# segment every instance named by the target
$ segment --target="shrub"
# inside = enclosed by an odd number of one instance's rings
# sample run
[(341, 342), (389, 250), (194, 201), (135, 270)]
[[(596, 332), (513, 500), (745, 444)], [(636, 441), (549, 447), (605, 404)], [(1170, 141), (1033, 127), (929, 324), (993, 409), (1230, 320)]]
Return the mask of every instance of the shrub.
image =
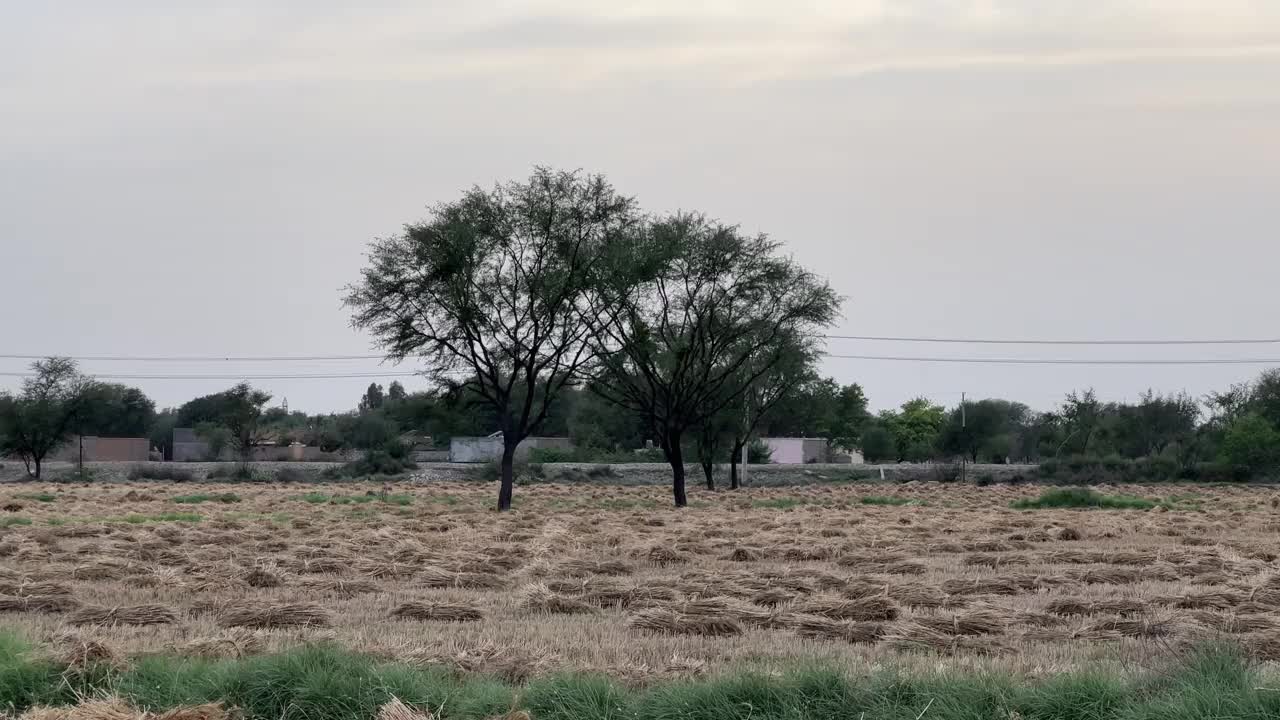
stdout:
[(748, 464), (768, 464), (772, 462), (772, 451), (767, 444), (758, 438), (750, 440), (747, 446)]
[(194, 473), (188, 469), (166, 464), (151, 464), (147, 465), (136, 465), (131, 468), (127, 476), (129, 480), (160, 480), (174, 482), (191, 482), (195, 480)]
[(1069, 487), (1045, 491), (1037, 499), (1024, 499), (1013, 502), (1010, 506), (1016, 509), (1100, 508), (1109, 509), (1149, 509), (1155, 507), (1157, 503), (1141, 498), (1126, 496), (1113, 496), (1103, 495), (1089, 488), (1081, 487)]
[(582, 450), (549, 447), (547, 448), (532, 448), (529, 453), (529, 460), (533, 463), (563, 463), (578, 462), (581, 455), (585, 452), (593, 452), (589, 448)]
[(222, 493), (220, 494), (197, 494), (177, 496), (173, 497), (172, 502), (180, 504), (198, 504), (206, 502), (217, 502), (227, 504), (241, 502), (241, 498), (233, 493)]
[(1233, 421), (1224, 434), (1221, 446), (1221, 455), (1224, 462), (1233, 466), (1244, 468), (1253, 475), (1265, 474), (1280, 467), (1280, 432), (1268, 420), (1256, 414), (1250, 414)]
[(314, 481), (316, 476), (301, 469), (290, 467), (277, 469), (274, 475), (274, 481), (280, 483), (300, 483)]

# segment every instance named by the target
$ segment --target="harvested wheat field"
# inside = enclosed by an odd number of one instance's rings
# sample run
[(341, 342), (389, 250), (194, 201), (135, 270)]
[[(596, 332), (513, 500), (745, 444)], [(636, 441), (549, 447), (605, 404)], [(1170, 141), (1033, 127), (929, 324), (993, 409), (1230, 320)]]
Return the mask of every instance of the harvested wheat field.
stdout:
[(1260, 660), (1280, 659), (1280, 515), (1269, 487), (1098, 487), (1099, 492), (1151, 498), (1154, 509), (1014, 510), (1009, 504), (1038, 496), (1040, 487), (848, 484), (693, 493), (689, 509), (671, 510), (665, 488), (539, 485), (518, 488), (516, 511), (501, 516), (491, 510), (493, 487), (477, 483), (476, 484), (202, 485), (8, 486), (0, 494), (0, 622), (43, 650), (65, 657), (129, 658), (156, 652), (239, 658), (322, 640), (377, 657), (493, 674), (513, 683), (563, 670), (598, 671), (634, 685), (740, 667), (775, 668), (817, 659), (856, 671), (889, 666), (920, 672), (981, 667), (1030, 678), (1081, 668), (1131, 668), (1205, 640), (1231, 638)]

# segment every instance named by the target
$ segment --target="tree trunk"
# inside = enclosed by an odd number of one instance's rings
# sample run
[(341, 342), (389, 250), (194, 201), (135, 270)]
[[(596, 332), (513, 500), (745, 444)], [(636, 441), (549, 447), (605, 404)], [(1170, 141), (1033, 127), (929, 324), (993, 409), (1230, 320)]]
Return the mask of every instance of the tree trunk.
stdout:
[(42, 457), (33, 457), (34, 469), (34, 478), (38, 480), (41, 478), (42, 466)]
[(514, 478), (514, 459), (516, 444), (509, 444), (504, 438), (504, 445), (501, 466), (500, 489), (498, 503), (498, 511), (504, 511), (510, 510), (512, 502)]
[(682, 454), (680, 432), (673, 432), (668, 433), (666, 450), (669, 464), (671, 465), (673, 473), (673, 493), (675, 506), (679, 508), (688, 506), (685, 485), (685, 471)]
[(713, 491), (716, 489), (714, 477), (713, 475), (714, 465), (711, 461), (703, 460), (701, 463), (703, 471), (705, 476), (707, 489)]
[(739, 472), (739, 462), (743, 448), (746, 443), (735, 443), (731, 453), (730, 480), (730, 489), (739, 489), (741, 486)]

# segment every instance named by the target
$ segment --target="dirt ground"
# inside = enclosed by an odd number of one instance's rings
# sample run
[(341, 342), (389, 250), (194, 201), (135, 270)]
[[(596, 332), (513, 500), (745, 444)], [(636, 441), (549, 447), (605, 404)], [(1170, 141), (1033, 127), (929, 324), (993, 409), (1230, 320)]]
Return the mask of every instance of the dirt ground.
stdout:
[(157, 651), (235, 657), (322, 639), (385, 657), (493, 673), (514, 681), (558, 670), (597, 670), (637, 683), (740, 666), (771, 668), (816, 658), (856, 669), (895, 665), (919, 672), (974, 666), (1039, 676), (1086, 665), (1126, 670), (1195, 642), (1232, 637), (1264, 660), (1280, 657), (1280, 576), (1276, 492), (1270, 488), (1166, 486), (1097, 489), (1161, 500), (1156, 510), (1012, 510), (1010, 501), (1037, 495), (1043, 487), (844, 483), (712, 492), (694, 489), (687, 510), (671, 510), (666, 488), (547, 484), (518, 487), (514, 512), (494, 513), (492, 484), (445, 483), (240, 485), (138, 483), (96, 485), (12, 484), (0, 489), (0, 622), (54, 653), (95, 651), (119, 659)]

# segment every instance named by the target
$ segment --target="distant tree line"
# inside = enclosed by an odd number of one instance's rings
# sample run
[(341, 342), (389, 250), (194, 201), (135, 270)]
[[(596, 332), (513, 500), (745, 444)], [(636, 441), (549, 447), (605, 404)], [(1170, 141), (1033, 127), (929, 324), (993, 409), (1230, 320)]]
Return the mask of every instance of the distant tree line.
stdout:
[(326, 450), (363, 449), (371, 466), (400, 467), (409, 441), (426, 436), (443, 445), (451, 436), (501, 434), (503, 442), (498, 508), (511, 507), (516, 446), (532, 435), (568, 435), (580, 448), (616, 454), (652, 444), (671, 467), (673, 502), (686, 505), (686, 464), (701, 465), (708, 488), (715, 486), (715, 465), (730, 463), (730, 488), (738, 486), (738, 458), (762, 435), (826, 437), (834, 448), (859, 449), (869, 462), (969, 461), (995, 463), (1092, 458), (1109, 461), (1160, 458), (1161, 466), (1234, 477), (1269, 473), (1280, 464), (1280, 374), (1274, 371), (1199, 402), (1187, 396), (1144, 393), (1136, 403), (1101, 403), (1091, 390), (1072, 393), (1049, 413), (1001, 399), (976, 400), (948, 409), (921, 397), (872, 416), (862, 387), (819, 376), (823, 332), (838, 319), (843, 300), (823, 280), (791, 259), (779, 242), (692, 213), (648, 214), (599, 176), (537, 168), (527, 180), (471, 190), (431, 209), (428, 219), (372, 243), (358, 280), (344, 292), (354, 327), (369, 333), (390, 361), (415, 361), (437, 385), (425, 392), (407, 393), (399, 383), (371, 384), (350, 413), (315, 415), (265, 407), (271, 396), (243, 384), (161, 412), (137, 389), (91, 382), (66, 359), (43, 360), (19, 394), (0, 396), (0, 452), (24, 458), (37, 474), (50, 446), (71, 433), (146, 434), (168, 454), (174, 427), (192, 427), (218, 451), (231, 447), (246, 461), (254, 444), (300, 442)]

